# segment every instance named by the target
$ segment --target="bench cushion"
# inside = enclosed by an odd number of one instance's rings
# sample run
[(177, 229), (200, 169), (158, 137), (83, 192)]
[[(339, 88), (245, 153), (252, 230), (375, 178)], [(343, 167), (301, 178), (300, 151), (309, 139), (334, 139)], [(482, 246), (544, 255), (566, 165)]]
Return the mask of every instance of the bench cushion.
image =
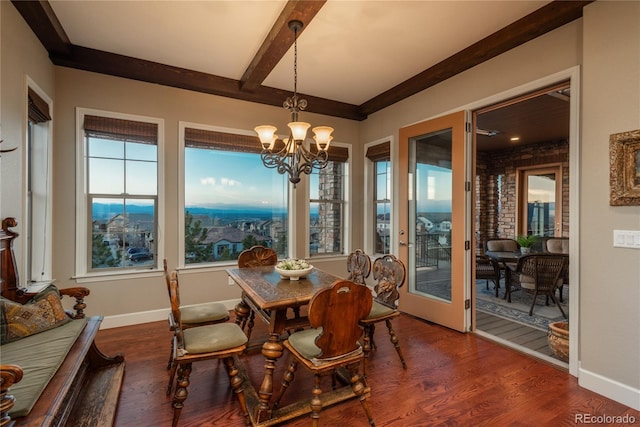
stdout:
[(18, 364), (24, 371), (23, 379), (11, 387), (10, 392), (15, 398), (15, 405), (9, 414), (13, 418), (26, 416), (32, 408), (46, 386), (64, 360), (68, 352), (87, 323), (87, 319), (78, 319), (56, 328), (27, 337), (14, 342), (2, 345), (1, 352), (2, 364)]

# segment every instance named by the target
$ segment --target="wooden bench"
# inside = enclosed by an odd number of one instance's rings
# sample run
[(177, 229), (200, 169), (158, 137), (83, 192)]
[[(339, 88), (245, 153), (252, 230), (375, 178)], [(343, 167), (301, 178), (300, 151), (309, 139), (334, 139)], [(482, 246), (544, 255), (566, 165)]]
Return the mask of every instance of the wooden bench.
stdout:
[[(86, 306), (83, 298), (89, 294), (89, 289), (79, 287), (59, 290), (61, 294), (75, 298), (73, 322), (87, 322), (48, 383), (27, 415), (14, 420), (9, 417), (16, 402), (11, 393), (11, 388), (29, 376), (30, 372), (20, 367), (20, 356), (9, 365), (0, 365), (0, 427), (9, 426), (61, 426), (65, 425), (95, 427), (112, 426), (114, 421), (124, 374), (125, 365), (123, 356), (108, 357), (100, 352), (94, 341), (103, 317), (97, 316), (86, 319), (83, 311)], [(7, 229), (16, 225), (12, 218), (3, 220), (0, 235), (0, 287), (3, 297), (18, 302), (23, 303), (31, 297), (17, 288), (17, 277), (11, 241), (18, 235)], [(20, 340), (6, 345), (18, 345)], [(24, 359), (31, 356), (25, 351)]]

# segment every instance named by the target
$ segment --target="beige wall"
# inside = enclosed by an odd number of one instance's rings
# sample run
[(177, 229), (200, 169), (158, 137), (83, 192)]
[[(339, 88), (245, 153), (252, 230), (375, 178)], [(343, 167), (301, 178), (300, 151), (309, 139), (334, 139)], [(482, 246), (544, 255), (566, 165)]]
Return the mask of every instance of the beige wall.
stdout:
[[(272, 122), (281, 129), (285, 129), (289, 116), (286, 110), (242, 101), (60, 67), (56, 67), (56, 104), (58, 111), (55, 136), (59, 142), (54, 160), (54, 217), (56, 226), (54, 237), (56, 257), (53, 274), (59, 285), (74, 286), (75, 250), (75, 178), (76, 132), (75, 121), (76, 107), (88, 108), (160, 118), (164, 120), (165, 222), (161, 236), (170, 269), (178, 265), (178, 122), (183, 121), (250, 131), (258, 124)], [(92, 289), (88, 313), (108, 316), (166, 309), (168, 302), (163, 277), (159, 273), (138, 277), (82, 284)], [(183, 304), (191, 304), (208, 300), (231, 300), (239, 297), (238, 287), (229, 286), (223, 267), (205, 270), (181, 270), (181, 299)], [(304, 118), (313, 123), (322, 123), (335, 127), (336, 142), (353, 143), (358, 141), (357, 122), (305, 113)], [(297, 239), (297, 256), (304, 256), (304, 232), (299, 232)], [(304, 197), (298, 199), (298, 206), (304, 209)], [(295, 230), (304, 230), (305, 223), (298, 223)], [(295, 191), (304, 191), (303, 184)]]
[[(581, 324), (581, 366), (584, 371), (615, 380), (640, 390), (640, 250), (612, 248), (613, 229), (640, 230), (640, 207), (609, 207), (609, 134), (640, 129), (640, 2), (631, 2), (596, 2), (585, 8), (584, 18), (583, 59), (581, 188), (589, 190), (581, 192), (580, 205), (581, 219), (580, 230)], [(640, 395), (635, 403), (640, 408)]]
[[(23, 147), (26, 140), (25, 130), (27, 125), (26, 113), (27, 109), (27, 76), (52, 99), (54, 95), (54, 79), (53, 66), (48, 58), (48, 54), (28, 27), (13, 5), (6, 1), (0, 1), (0, 27), (1, 31), (0, 48), (0, 139), (4, 140), (1, 146), (4, 149), (19, 147), (16, 151), (3, 154), (0, 158), (0, 218), (13, 217), (18, 221), (17, 233), (22, 233), (22, 224), (24, 224), (24, 203), (25, 181), (23, 176), (25, 151)], [(22, 241), (15, 241), (14, 248), (21, 262)], [(55, 115), (54, 109), (51, 114)]]
[[(579, 334), (580, 384), (640, 409), (640, 335), (638, 331), (640, 294), (640, 256), (638, 251), (611, 248), (613, 228), (640, 230), (640, 207), (608, 207), (608, 137), (611, 133), (640, 128), (640, 57), (640, 2), (598, 2), (586, 6), (584, 18), (530, 42), (375, 114), (362, 123), (308, 114), (309, 121), (335, 126), (337, 141), (353, 144), (351, 218), (362, 218), (363, 144), (390, 136), (397, 140), (399, 127), (442, 114), (578, 65), (583, 73), (581, 95), (580, 224), (580, 303)], [(44, 51), (9, 2), (0, 2), (2, 47), (1, 106), (2, 136), (9, 144), (12, 139), (23, 143), (25, 122), (25, 74), (29, 74), (55, 99), (54, 168), (54, 274), (60, 286), (74, 285), (75, 235), (75, 107), (86, 107), (162, 118), (165, 122), (166, 213), (164, 234), (166, 253), (172, 267), (177, 264), (178, 215), (177, 190), (177, 136), (179, 120), (249, 130), (258, 122), (273, 122), (283, 129), (288, 118), (283, 109), (62, 68), (51, 66)], [(117, 315), (167, 309), (166, 293), (160, 274), (150, 277), (90, 283), (89, 314)], [(228, 285), (224, 271), (181, 272), (182, 297), (185, 304), (211, 299), (228, 300), (239, 296), (236, 288)], [(14, 179), (22, 174), (20, 153), (11, 158), (9, 154), (1, 159), (0, 215), (22, 217), (22, 182), (15, 188)], [(318, 264), (341, 275), (344, 264), (340, 259)], [(363, 231), (353, 227), (350, 233), (353, 248), (362, 245)], [(301, 254), (304, 238), (301, 232), (296, 244)]]

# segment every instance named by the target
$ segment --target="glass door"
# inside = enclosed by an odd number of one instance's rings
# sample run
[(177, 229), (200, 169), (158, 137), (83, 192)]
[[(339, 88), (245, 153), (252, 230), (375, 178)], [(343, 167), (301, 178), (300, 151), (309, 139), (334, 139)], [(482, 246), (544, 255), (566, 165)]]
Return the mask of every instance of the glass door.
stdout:
[(466, 258), (469, 251), (465, 249), (466, 234), (464, 221), (467, 192), (465, 188), (465, 112), (459, 112), (450, 115), (400, 129), (400, 188), (407, 191), (401, 191), (399, 202), (400, 226), (399, 255), (407, 267), (407, 285), (401, 289), (400, 310), (416, 316), (464, 332), (467, 327), (465, 305), (465, 273), (468, 263)]
[(533, 235), (543, 237), (562, 236), (562, 203), (561, 180), (562, 172), (561, 165), (550, 165), (543, 167), (521, 169), (519, 174), (520, 188), (519, 230), (519, 234)]

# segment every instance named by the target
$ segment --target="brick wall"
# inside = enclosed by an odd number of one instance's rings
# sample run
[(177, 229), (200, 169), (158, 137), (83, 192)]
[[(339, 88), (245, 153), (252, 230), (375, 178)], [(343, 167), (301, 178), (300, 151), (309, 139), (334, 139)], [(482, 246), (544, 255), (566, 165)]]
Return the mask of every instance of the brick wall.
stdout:
[(567, 141), (551, 142), (532, 144), (513, 149), (490, 152), (478, 152), (476, 158), (476, 179), (475, 183), (476, 197), (476, 214), (475, 223), (477, 248), (481, 248), (484, 241), (489, 237), (516, 238), (516, 221), (517, 199), (516, 176), (518, 168), (540, 165), (562, 163), (562, 236), (569, 236), (569, 147)]

